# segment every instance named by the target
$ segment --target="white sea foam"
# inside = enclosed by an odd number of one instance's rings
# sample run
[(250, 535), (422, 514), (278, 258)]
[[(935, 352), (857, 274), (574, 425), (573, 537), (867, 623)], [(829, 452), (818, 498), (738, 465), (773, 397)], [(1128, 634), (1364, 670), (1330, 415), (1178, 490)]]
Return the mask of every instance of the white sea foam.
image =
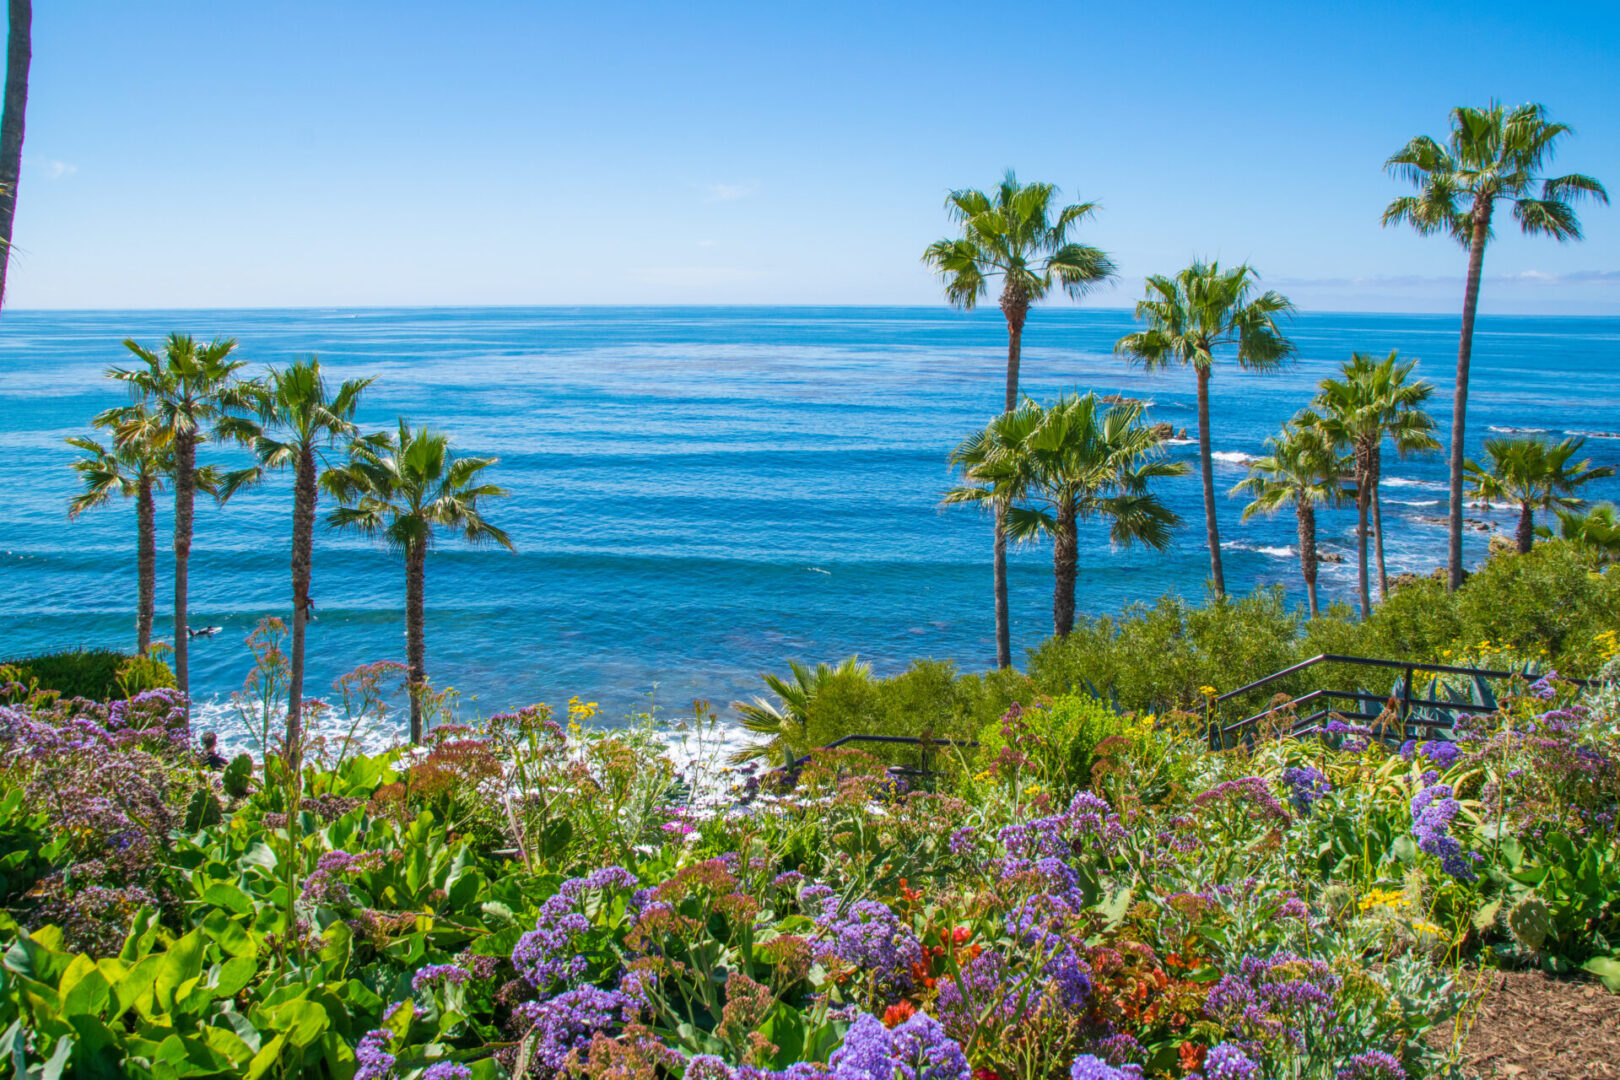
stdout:
[(1414, 500), (1388, 499), (1385, 502), (1396, 505), (1419, 507), (1440, 505), (1442, 500), (1434, 499), (1420, 499)]
[(1570, 436), (1603, 439), (1613, 439), (1620, 440), (1620, 431), (1589, 431), (1567, 430), (1563, 433)]
[(1252, 455), (1247, 453), (1235, 451), (1215, 451), (1210, 454), (1212, 460), (1219, 463), (1245, 466), (1257, 459)]
[(1400, 477), (1385, 477), (1380, 479), (1378, 483), (1380, 487), (1412, 487), (1443, 488), (1445, 484), (1435, 481), (1424, 480)]
[(1503, 434), (1545, 434), (1548, 429), (1535, 427), (1519, 427), (1490, 425), (1488, 431)]
[(1292, 546), (1258, 545), (1245, 540), (1230, 540), (1221, 542), (1222, 550), (1235, 550), (1250, 551), (1275, 557), (1292, 557), (1297, 553)]

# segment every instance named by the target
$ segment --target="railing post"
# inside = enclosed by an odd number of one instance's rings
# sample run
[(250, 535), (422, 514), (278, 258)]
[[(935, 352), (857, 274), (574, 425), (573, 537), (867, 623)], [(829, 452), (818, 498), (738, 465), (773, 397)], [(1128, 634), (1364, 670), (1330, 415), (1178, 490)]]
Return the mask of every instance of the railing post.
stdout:
[(1403, 686), (1402, 714), (1403, 736), (1409, 734), (1408, 730), (1411, 722), (1414, 672), (1414, 667), (1408, 666), (1405, 670)]

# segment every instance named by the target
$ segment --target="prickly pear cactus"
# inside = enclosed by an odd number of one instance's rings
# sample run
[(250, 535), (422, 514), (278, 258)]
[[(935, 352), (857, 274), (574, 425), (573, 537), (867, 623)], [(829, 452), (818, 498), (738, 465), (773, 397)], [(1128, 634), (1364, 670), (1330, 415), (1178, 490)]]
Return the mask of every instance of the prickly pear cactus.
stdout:
[(1552, 914), (1546, 902), (1533, 893), (1529, 893), (1517, 901), (1507, 912), (1506, 919), (1507, 929), (1513, 940), (1523, 948), (1534, 951), (1541, 949), (1550, 937), (1555, 936)]

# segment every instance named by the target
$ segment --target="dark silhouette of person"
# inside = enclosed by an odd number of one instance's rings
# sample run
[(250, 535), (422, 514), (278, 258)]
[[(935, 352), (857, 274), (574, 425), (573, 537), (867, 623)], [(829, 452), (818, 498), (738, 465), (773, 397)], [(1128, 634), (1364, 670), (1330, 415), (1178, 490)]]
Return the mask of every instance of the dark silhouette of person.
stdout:
[(203, 762), (207, 768), (217, 770), (227, 765), (227, 759), (217, 752), (217, 735), (211, 731), (206, 731), (200, 736), (199, 740)]

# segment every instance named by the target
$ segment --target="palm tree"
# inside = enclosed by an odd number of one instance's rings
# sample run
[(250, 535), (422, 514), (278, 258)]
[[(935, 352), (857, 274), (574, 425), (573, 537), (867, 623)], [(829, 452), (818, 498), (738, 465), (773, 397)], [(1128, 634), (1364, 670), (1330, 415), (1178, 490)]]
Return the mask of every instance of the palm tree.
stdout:
[(411, 691), (411, 742), (419, 743), (422, 736), (422, 692), (426, 686), (424, 647), (425, 560), (438, 528), (455, 529), (470, 543), (495, 542), (512, 551), (513, 544), (505, 532), (484, 519), (481, 502), (508, 495), (504, 488), (482, 481), (482, 471), (498, 462), (498, 457), (455, 457), (446, 435), (428, 428), (414, 429), (401, 417), (396, 435), (385, 433), (351, 441), (349, 461), (322, 472), (319, 483), (342, 503), (326, 519), (332, 527), (353, 529), (369, 536), (381, 536), (392, 550), (402, 555), (406, 565), (407, 656)]
[[(122, 443), (114, 442), (109, 448), (91, 438), (71, 437), (66, 441), (84, 454), (71, 464), (86, 488), (69, 502), (69, 519), (75, 519), (86, 510), (106, 504), (114, 495), (136, 499), (138, 546), (137, 652), (144, 655), (150, 650), (155, 606), (155, 493), (160, 490), (170, 465), (169, 456), (155, 450), (150, 437), (131, 436)], [(120, 423), (134, 424), (151, 418), (143, 406), (137, 405), (99, 415), (97, 427), (115, 427)], [(135, 411), (140, 415), (124, 418), (123, 411)]]
[[(1053, 610), (1055, 635), (1067, 636), (1073, 629), (1078, 558), (1078, 522), (1096, 517), (1109, 520), (1111, 541), (1124, 547), (1139, 541), (1154, 549), (1164, 549), (1181, 520), (1148, 490), (1152, 480), (1186, 474), (1185, 465), (1161, 460), (1161, 437), (1142, 422), (1142, 406), (1131, 402), (1104, 409), (1094, 392), (1083, 396), (1067, 395), (1044, 409), (1030, 402), (1012, 415), (1012, 421), (968, 439), (952, 458), (965, 469), (969, 483), (947, 492), (946, 503), (982, 502), (999, 499), (998, 488), (1010, 495), (1006, 518), (1008, 536), (1017, 541), (1030, 541), (1043, 534), (1053, 537), (1054, 585)], [(1009, 459), (994, 460), (1004, 439), (1017, 438)], [(996, 483), (1004, 470), (1006, 482)]]
[(369, 378), (345, 381), (330, 395), (317, 357), (312, 356), (281, 370), (270, 369), (259, 389), (257, 407), (264, 428), (287, 432), (284, 442), (261, 432), (252, 440), (260, 468), (232, 475), (233, 486), (257, 477), (263, 470), (292, 466), (294, 473), (294, 498), (291, 555), (292, 608), (286, 736), (288, 748), (295, 748), (301, 735), (301, 713), (307, 625), (313, 613), (309, 593), (312, 568), (313, 531), (317, 499), (317, 478), (321, 449), (358, 433), (353, 418), (360, 394), (373, 380)]
[[(1370, 615), (1369, 514), (1375, 504), (1381, 466), (1381, 445), (1386, 435), (1394, 435), (1398, 452), (1404, 454), (1438, 447), (1432, 436), (1433, 422), (1419, 407), (1434, 393), (1432, 385), (1423, 380), (1408, 382), (1417, 361), (1401, 362), (1395, 350), (1382, 361), (1374, 361), (1368, 354), (1356, 353), (1341, 366), (1342, 377), (1323, 379), (1312, 405), (1322, 413), (1322, 426), (1340, 449), (1348, 450), (1352, 457), (1356, 500), (1360, 605), (1363, 619)], [(1381, 596), (1387, 596), (1387, 582), (1381, 585)]]
[[(1596, 505), (1584, 512), (1554, 508), (1560, 524), (1559, 537), (1596, 553), (1601, 561), (1607, 563), (1620, 562), (1620, 514), (1613, 503), (1604, 502)], [(1539, 525), (1535, 530), (1537, 535), (1549, 538), (1553, 535), (1550, 529)]]
[(162, 356), (128, 339), (123, 344), (145, 364), (145, 368), (110, 368), (106, 374), (127, 384), (137, 403), (144, 403), (148, 411), (144, 420), (126, 410), (115, 435), (118, 444), (151, 440), (151, 449), (171, 455), (175, 497), (174, 552), (175, 556), (174, 617), (175, 674), (180, 691), (189, 693), (187, 614), (188, 568), (194, 521), (194, 496), (199, 483), (195, 449), (202, 438), (249, 438), (254, 425), (231, 412), (252, 406), (253, 390), (233, 377), (245, 362), (229, 359), (236, 346), (235, 339), (218, 339), (201, 346), (189, 335), (173, 334), (166, 340)]
[(758, 695), (749, 702), (733, 702), (732, 707), (737, 711), (746, 730), (771, 737), (768, 741), (743, 748), (732, 755), (732, 762), (738, 764), (766, 756), (779, 749), (795, 752), (803, 747), (809, 720), (810, 707), (823, 686), (836, 678), (865, 678), (870, 676), (871, 666), (850, 655), (834, 667), (822, 662), (814, 668), (795, 660), (789, 660), (790, 679), (771, 673), (761, 673), (766, 685), (777, 697), (780, 704), (774, 705)]
[(1433, 419), (1420, 408), (1432, 397), (1434, 386), (1425, 380), (1411, 380), (1417, 360), (1402, 362), (1394, 349), (1382, 361), (1374, 361), (1369, 354), (1355, 353), (1341, 367), (1341, 378), (1323, 379), (1313, 405), (1323, 413), (1322, 423), (1342, 450), (1351, 451), (1357, 498), (1360, 581), (1364, 618), (1371, 603), (1367, 552), (1370, 510), (1371, 534), (1375, 536), (1381, 600), (1388, 598), (1388, 583), (1384, 555), (1379, 492), (1383, 440), (1390, 437), (1400, 458), (1438, 449)]
[(1584, 437), (1572, 437), (1555, 444), (1541, 439), (1487, 439), (1483, 447), (1490, 461), (1489, 470), (1471, 459), (1465, 463), (1466, 481), (1473, 497), (1487, 508), (1498, 502), (1517, 504), (1520, 514), (1516, 532), (1517, 550), (1522, 554), (1531, 551), (1534, 535), (1534, 513), (1536, 509), (1576, 509), (1583, 503), (1573, 493), (1592, 480), (1614, 476), (1614, 469), (1609, 466), (1591, 466), (1588, 458), (1572, 465), (1571, 460), (1584, 444)]
[(1247, 493), (1252, 497), (1241, 518), (1246, 521), (1257, 513), (1272, 514), (1286, 505), (1293, 508), (1297, 518), (1300, 564), (1307, 589), (1310, 617), (1319, 616), (1317, 581), (1319, 564), (1316, 525), (1316, 507), (1337, 505), (1344, 497), (1343, 485), (1346, 462), (1340, 455), (1330, 432), (1324, 428), (1321, 418), (1307, 409), (1286, 423), (1279, 434), (1267, 439), (1267, 454), (1249, 464), (1250, 476), (1231, 489), (1233, 494)]
[(1451, 433), (1448, 571), (1449, 588), (1456, 590), (1462, 581), (1462, 533), (1465, 422), (1472, 340), (1485, 248), (1492, 236), (1492, 217), (1498, 200), (1511, 201), (1513, 215), (1525, 235), (1548, 235), (1559, 241), (1581, 239), (1580, 223), (1570, 205), (1586, 195), (1607, 204), (1606, 190), (1596, 179), (1578, 174), (1546, 179), (1538, 175), (1569, 126), (1549, 121), (1542, 105), (1529, 103), (1509, 110), (1494, 102), (1485, 109), (1461, 107), (1452, 110), (1446, 147), (1427, 135), (1415, 138), (1386, 161), (1386, 170), (1417, 187), (1417, 194), (1394, 199), (1383, 213), (1382, 224), (1409, 223), (1423, 236), (1446, 232), (1469, 253), (1459, 345)]
[[(1012, 413), (1018, 402), (1022, 331), (1031, 305), (1047, 296), (1056, 284), (1076, 300), (1115, 275), (1115, 267), (1106, 252), (1070, 240), (1072, 230), (1095, 212), (1096, 203), (1071, 204), (1053, 212), (1059, 189), (1047, 183), (1021, 184), (1009, 169), (992, 196), (973, 188), (951, 191), (945, 203), (951, 219), (961, 225), (961, 236), (939, 240), (927, 247), (922, 260), (942, 277), (948, 301), (969, 311), (987, 294), (990, 278), (1002, 278), (1000, 305), (1008, 329), (1008, 349), (1003, 412)], [(995, 528), (994, 581), (998, 666), (1011, 666), (1010, 630), (1007, 601), (1005, 522), (998, 512)]]
[(1171, 278), (1158, 275), (1147, 278), (1146, 297), (1135, 306), (1136, 319), (1147, 321), (1148, 328), (1120, 338), (1114, 351), (1150, 370), (1180, 363), (1196, 370), (1199, 446), (1212, 583), (1216, 597), (1225, 595), (1215, 497), (1209, 420), (1209, 382), (1218, 350), (1235, 345), (1235, 358), (1241, 369), (1263, 373), (1278, 369), (1296, 349), (1278, 328), (1276, 318), (1293, 314), (1293, 304), (1273, 290), (1253, 297), (1254, 271), (1245, 264), (1223, 272), (1218, 263), (1197, 261)]
[(29, 71), (31, 60), (31, 0), (9, 0), (9, 19), (3, 111), (0, 115), (0, 303), (3, 303), (10, 254), (24, 134)]

